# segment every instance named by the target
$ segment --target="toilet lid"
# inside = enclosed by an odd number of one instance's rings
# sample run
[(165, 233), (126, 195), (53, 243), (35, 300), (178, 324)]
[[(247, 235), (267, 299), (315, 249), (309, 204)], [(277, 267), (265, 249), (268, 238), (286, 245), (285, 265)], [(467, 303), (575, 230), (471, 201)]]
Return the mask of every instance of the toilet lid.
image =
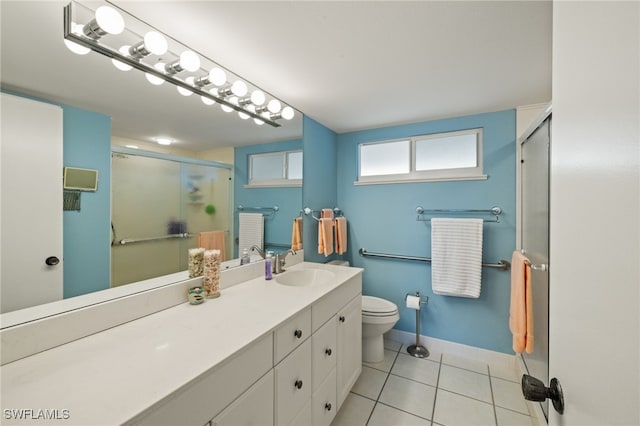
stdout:
[(363, 313), (380, 314), (392, 314), (397, 312), (397, 306), (393, 303), (387, 300), (381, 298), (370, 296), (366, 296), (362, 295), (362, 309)]

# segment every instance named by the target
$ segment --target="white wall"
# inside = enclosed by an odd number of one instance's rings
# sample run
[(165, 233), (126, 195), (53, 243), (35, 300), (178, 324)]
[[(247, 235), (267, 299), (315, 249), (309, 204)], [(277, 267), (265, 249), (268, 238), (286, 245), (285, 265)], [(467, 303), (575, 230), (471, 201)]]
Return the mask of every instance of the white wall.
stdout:
[(553, 22), (553, 114), (551, 155), (550, 326), (550, 376), (560, 379), (565, 395), (566, 405), (565, 416), (560, 416), (550, 409), (550, 424), (583, 425), (640, 425), (640, 329), (639, 324), (640, 290), (640, 197), (639, 104), (640, 2), (588, 2), (554, 1)]

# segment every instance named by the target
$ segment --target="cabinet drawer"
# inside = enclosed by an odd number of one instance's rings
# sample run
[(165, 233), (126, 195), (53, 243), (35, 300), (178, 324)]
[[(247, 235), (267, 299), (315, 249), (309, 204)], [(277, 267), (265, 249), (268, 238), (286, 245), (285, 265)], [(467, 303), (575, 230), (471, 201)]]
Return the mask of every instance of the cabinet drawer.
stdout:
[(320, 329), (313, 334), (312, 339), (312, 379), (313, 389), (315, 392), (322, 383), (329, 372), (333, 370), (336, 365), (337, 354), (336, 337), (337, 319), (335, 315), (331, 319), (324, 324)]
[(309, 337), (311, 336), (311, 312), (309, 307), (288, 320), (277, 328), (274, 333), (274, 364), (278, 363), (294, 349)]
[(281, 425), (288, 425), (300, 411), (309, 401), (311, 397), (311, 340), (309, 338), (274, 368), (275, 372), (275, 409), (276, 413), (275, 420), (276, 424)]
[(362, 274), (359, 273), (323, 297), (312, 305), (312, 327), (313, 331), (317, 330), (336, 313), (336, 311), (343, 307), (345, 303), (361, 293), (362, 287)]
[(330, 425), (335, 416), (337, 410), (336, 399), (336, 372), (334, 368), (325, 379), (325, 380), (314, 393), (312, 397), (312, 423), (314, 426), (325, 425)]
[(273, 425), (274, 419), (273, 397), (274, 375), (273, 371), (270, 371), (221, 413), (211, 422), (211, 426), (228, 426), (243, 425), (248, 426), (255, 425), (266, 426)]
[(133, 419), (126, 424), (152, 425), (156, 426), (161, 425), (201, 426), (219, 413), (235, 399), (272, 368), (272, 359), (269, 355), (273, 353), (273, 339), (271, 334), (252, 343), (240, 352), (221, 363), (212, 370), (204, 374), (194, 382), (190, 383), (161, 402), (153, 406), (137, 418)]

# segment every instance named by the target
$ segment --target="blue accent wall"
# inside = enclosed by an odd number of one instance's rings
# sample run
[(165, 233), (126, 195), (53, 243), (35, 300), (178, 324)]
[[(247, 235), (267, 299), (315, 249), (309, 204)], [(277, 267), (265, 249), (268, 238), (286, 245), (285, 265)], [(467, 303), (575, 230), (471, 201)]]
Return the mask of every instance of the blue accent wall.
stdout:
[(81, 211), (65, 211), (63, 221), (64, 247), (64, 298), (110, 288), (110, 250), (111, 234), (110, 227), (111, 205), (111, 173), (111, 118), (105, 115), (63, 105), (64, 140), (63, 145), (63, 165), (98, 170), (98, 190), (94, 192), (81, 192)]
[[(305, 115), (303, 123), (304, 158), (303, 163), (303, 176), (304, 180), (303, 197), (303, 206), (317, 210), (325, 208), (343, 207), (338, 205), (337, 198), (338, 187), (337, 172), (337, 137), (336, 133), (306, 116)], [(317, 253), (318, 242), (317, 235), (317, 222), (307, 215), (303, 221), (303, 244), (305, 251), (305, 260), (323, 263), (332, 259), (335, 255), (327, 257)]]
[[(291, 245), (292, 221), (300, 212), (302, 200), (302, 187), (294, 187), (245, 188), (248, 182), (249, 155), (273, 152), (299, 150), (303, 150), (303, 140), (294, 140), (238, 147), (234, 151), (234, 205), (235, 218), (234, 223), (234, 242), (238, 236), (237, 206), (241, 205), (249, 207), (278, 206), (280, 210), (272, 216), (265, 215), (265, 232), (264, 239), (265, 243)], [(283, 247), (271, 247), (267, 245), (265, 249), (277, 251), (284, 251)], [(239, 257), (238, 252), (241, 248), (234, 244), (234, 257)]]
[[(484, 223), (483, 256), (485, 262), (495, 263), (501, 259), (510, 260), (515, 246), (515, 164), (516, 148), (515, 109), (499, 112), (447, 119), (341, 134), (337, 138), (337, 201), (348, 219), (348, 240), (349, 259), (352, 265), (365, 268), (363, 279), (363, 293), (388, 299), (398, 305), (401, 317), (395, 329), (415, 333), (415, 311), (406, 308), (404, 300), (406, 294), (418, 291), (429, 298), (429, 303), (421, 313), (421, 334), (449, 341), (506, 353), (512, 353), (510, 332), (508, 327), (510, 286), (510, 273), (495, 269), (483, 268), (481, 297), (472, 299), (434, 295), (431, 289), (431, 264), (424, 262), (365, 258), (358, 255), (360, 247), (375, 252), (431, 257), (430, 223), (416, 221), (415, 207), (421, 206), (427, 209), (488, 209), (496, 205), (503, 209), (500, 223)], [(488, 180), (410, 183), (354, 186), (353, 182), (357, 179), (357, 152), (359, 143), (400, 138), (417, 135), (468, 129), (483, 127), (483, 151), (484, 173), (488, 175)], [(313, 196), (306, 197), (308, 180), (305, 180), (305, 202), (312, 203)], [(333, 172), (328, 168), (323, 182), (331, 179)], [(305, 144), (305, 159), (313, 160)]]

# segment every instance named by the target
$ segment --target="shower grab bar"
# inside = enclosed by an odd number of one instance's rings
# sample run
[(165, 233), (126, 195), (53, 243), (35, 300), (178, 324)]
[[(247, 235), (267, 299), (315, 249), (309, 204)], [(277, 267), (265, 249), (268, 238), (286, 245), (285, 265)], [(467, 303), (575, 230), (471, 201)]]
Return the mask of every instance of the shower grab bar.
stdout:
[(193, 237), (193, 235), (189, 233), (179, 233), (177, 234), (170, 234), (162, 236), (156, 237), (140, 238), (122, 239), (117, 242), (116, 245), (125, 245), (135, 243), (147, 242), (163, 240), (168, 239), (185, 239)]
[[(433, 259), (426, 257), (410, 256), (391, 254), (368, 252), (365, 248), (360, 248), (359, 251), (360, 256), (367, 257), (373, 257), (416, 261), (431, 262)], [(494, 268), (502, 270), (509, 270), (511, 265), (509, 261), (503, 259), (496, 263), (482, 263), (482, 267)]]
[(445, 213), (453, 213), (457, 214), (462, 213), (485, 213), (494, 215), (495, 220), (487, 222), (500, 223), (500, 217), (498, 217), (502, 214), (502, 210), (499, 206), (495, 206), (490, 209), (425, 209), (419, 205), (415, 210), (417, 214), (416, 221), (430, 221), (432, 218), (426, 218), (428, 219), (421, 218), (422, 215), (428, 213), (440, 214)]
[[(303, 213), (306, 215), (311, 215), (312, 218), (317, 221), (320, 221), (320, 218), (317, 217), (312, 213), (317, 212), (321, 213), (321, 210), (314, 210), (308, 207), (305, 207), (304, 209), (300, 211), (301, 215)], [(343, 216), (343, 213), (341, 209), (337, 207), (335, 207), (334, 209), (333, 207), (334, 217), (338, 217)]]
[(270, 211), (269, 216), (271, 216), (275, 214), (275, 213), (279, 211), (279, 207), (277, 205), (272, 207), (255, 207), (245, 206), (239, 205), (237, 208), (238, 211), (248, 211), (257, 212)]

